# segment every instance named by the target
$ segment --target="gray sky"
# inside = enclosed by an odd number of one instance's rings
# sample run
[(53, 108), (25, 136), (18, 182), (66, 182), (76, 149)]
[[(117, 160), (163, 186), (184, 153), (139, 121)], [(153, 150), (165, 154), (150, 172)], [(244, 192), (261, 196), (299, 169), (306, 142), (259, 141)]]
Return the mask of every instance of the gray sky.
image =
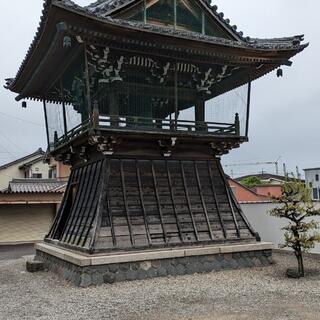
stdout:
[[(284, 78), (277, 79), (275, 72), (253, 83), (251, 113), (250, 142), (242, 145), (240, 149), (232, 151), (230, 155), (224, 157), (223, 164), (274, 161), (281, 155), (280, 163), (286, 162), (290, 171), (294, 171), (297, 164), (300, 169), (307, 167), (320, 166), (320, 134), (319, 130), (320, 118), (320, 86), (318, 78), (320, 71), (318, 60), (320, 49), (320, 28), (318, 24), (320, 4), (317, 0), (305, 0), (302, 6), (299, 0), (269, 0), (266, 5), (264, 1), (241, 0), (218, 0), (214, 1), (225, 14), (246, 35), (253, 37), (281, 37), (304, 33), (310, 45), (303, 53), (292, 59), (294, 63), (291, 68), (284, 67)], [(0, 87), (0, 164), (34, 151), (41, 146), (46, 149), (46, 140), (42, 107), (40, 103), (28, 102), (28, 109), (21, 109), (21, 103), (14, 102), (15, 95)], [(0, 5), (0, 26), (1, 34), (0, 69), (0, 78), (3, 84), (5, 77), (14, 77), (34, 36), (41, 13), (43, 0), (1, 0)], [(233, 167), (234, 174), (245, 174), (263, 170), (274, 172), (274, 166)], [(76, 0), (81, 5), (85, 5), (93, 1), (83, 0)]]

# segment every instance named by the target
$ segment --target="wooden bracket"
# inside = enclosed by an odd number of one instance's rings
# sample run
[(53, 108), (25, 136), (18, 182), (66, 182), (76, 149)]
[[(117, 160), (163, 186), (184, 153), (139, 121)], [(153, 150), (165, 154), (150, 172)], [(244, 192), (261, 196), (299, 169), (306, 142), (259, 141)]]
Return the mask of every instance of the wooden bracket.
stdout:
[(173, 149), (177, 142), (177, 138), (175, 137), (171, 137), (171, 139), (167, 139), (159, 140), (158, 142), (162, 153), (164, 157), (170, 157), (172, 153), (172, 149)]
[(119, 139), (112, 136), (107, 137), (99, 136), (91, 136), (89, 140), (89, 144), (97, 147), (98, 152), (102, 152), (104, 156), (105, 155), (113, 155), (115, 146), (120, 144), (121, 142)]

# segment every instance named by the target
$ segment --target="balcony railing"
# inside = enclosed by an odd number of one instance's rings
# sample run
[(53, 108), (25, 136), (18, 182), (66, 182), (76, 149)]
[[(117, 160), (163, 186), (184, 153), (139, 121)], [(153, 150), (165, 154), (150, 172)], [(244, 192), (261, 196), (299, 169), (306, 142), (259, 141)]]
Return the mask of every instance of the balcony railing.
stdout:
[(87, 120), (60, 137), (55, 135), (54, 143), (50, 147), (51, 150), (75, 138), (90, 129), (119, 131), (124, 131), (136, 133), (140, 132), (143, 133), (164, 133), (169, 132), (181, 134), (192, 135), (230, 136), (240, 136), (240, 123), (238, 114), (236, 114), (235, 121), (234, 123), (203, 122), (186, 120), (163, 119), (130, 116), (98, 115), (93, 115), (91, 120)]
[(202, 122), (185, 120), (163, 119), (141, 117), (123, 116), (118, 116), (100, 115), (97, 125), (100, 129), (113, 129), (141, 131), (168, 132), (177, 132), (197, 134), (229, 135), (239, 135), (239, 127), (237, 123), (226, 123), (206, 122)]

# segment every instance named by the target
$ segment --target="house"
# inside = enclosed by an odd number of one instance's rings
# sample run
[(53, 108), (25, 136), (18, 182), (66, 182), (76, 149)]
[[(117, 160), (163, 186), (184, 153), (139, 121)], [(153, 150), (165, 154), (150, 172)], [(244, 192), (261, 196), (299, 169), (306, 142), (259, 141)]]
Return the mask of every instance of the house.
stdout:
[(228, 177), (227, 176), (228, 182), (234, 195), (239, 203), (247, 203), (252, 202), (256, 203), (261, 202), (265, 202), (269, 200), (269, 197), (262, 195), (259, 194), (252, 190), (248, 188), (247, 188), (237, 181)]
[(284, 176), (274, 174), (266, 173), (263, 173), (259, 174), (254, 174), (242, 176), (235, 179), (236, 181), (240, 182), (245, 179), (252, 177), (256, 177), (260, 179), (263, 184), (268, 185), (276, 185), (283, 184), (288, 178)]
[(53, 178), (52, 174), (52, 170), (50, 169), (49, 165), (43, 162), (45, 152), (40, 148), (32, 153), (28, 155), (18, 159), (6, 164), (0, 166), (0, 190), (7, 188), (9, 183), (12, 179), (29, 178), (42, 178), (46, 179), (49, 178)]
[(320, 168), (311, 168), (307, 169), (304, 169), (305, 175), (305, 180), (306, 186), (312, 190), (312, 196), (313, 200), (320, 201)]
[(14, 179), (9, 183), (8, 188), (0, 192), (0, 244), (32, 243), (42, 240), (48, 232), (56, 213), (62, 199), (65, 187), (65, 182), (54, 179)]
[(14, 161), (0, 167), (0, 244), (9, 244), (33, 242), (42, 240), (49, 230), (61, 201), (64, 192), (66, 181), (70, 173), (70, 167), (63, 164), (52, 159), (46, 159), (45, 153), (40, 147), (36, 152)]
[(279, 197), (282, 193), (282, 186), (285, 181), (289, 180), (293, 180), (293, 178), (291, 178), (284, 176), (266, 173), (261, 173), (263, 174), (258, 174), (248, 175), (236, 178), (235, 181), (239, 182), (240, 183), (244, 180), (251, 177), (257, 177), (261, 182), (262, 183), (250, 189), (253, 191), (253, 192), (261, 196), (264, 196), (269, 198), (274, 197)]

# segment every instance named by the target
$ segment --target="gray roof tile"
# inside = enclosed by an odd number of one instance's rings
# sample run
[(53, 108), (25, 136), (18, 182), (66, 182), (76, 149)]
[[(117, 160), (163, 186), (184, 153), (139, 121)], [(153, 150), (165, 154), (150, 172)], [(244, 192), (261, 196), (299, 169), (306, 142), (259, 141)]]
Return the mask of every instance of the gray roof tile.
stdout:
[(63, 193), (63, 188), (66, 184), (66, 182), (53, 179), (13, 179), (9, 184), (8, 189), (0, 192), (6, 194), (11, 193), (15, 193), (19, 194), (24, 193)]

